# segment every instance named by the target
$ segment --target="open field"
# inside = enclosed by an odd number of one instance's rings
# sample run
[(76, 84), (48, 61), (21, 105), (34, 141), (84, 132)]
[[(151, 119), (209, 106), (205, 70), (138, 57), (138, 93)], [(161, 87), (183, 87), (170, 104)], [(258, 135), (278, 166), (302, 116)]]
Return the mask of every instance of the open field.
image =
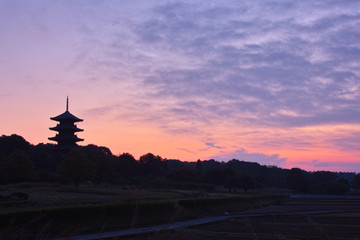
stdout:
[(25, 239), (30, 232), (33, 236), (38, 235), (37, 239), (48, 239), (54, 236), (74, 236), (89, 233), (97, 233), (122, 229), (130, 229), (145, 226), (150, 226), (210, 216), (216, 216), (223, 215), (226, 210), (230, 215), (247, 214), (249, 216), (232, 218), (219, 222), (165, 231), (159, 231), (143, 235), (134, 235), (123, 238), (136, 240), (149, 239), (193, 239), (197, 240), (246, 239), (360, 239), (360, 199), (284, 199), (285, 195), (267, 194), (246, 194), (209, 193), (198, 191), (172, 190), (152, 190), (128, 189), (112, 187), (95, 187), (91, 186), (71, 187), (56, 185), (42, 185), (20, 184), (0, 187), (0, 195), (7, 195), (13, 192), (23, 192), (29, 194), (29, 200), (18, 200), (0, 201), (1, 210), (0, 215), (0, 239)]
[(151, 190), (129, 189), (110, 187), (95, 187), (91, 186), (71, 187), (44, 185), (21, 184), (17, 185), (1, 186), (0, 194), (5, 196), (15, 192), (28, 193), (29, 200), (7, 199), (0, 201), (0, 231), (2, 239), (14, 239), (13, 235), (18, 235), (18, 240), (29, 234), (33, 235), (40, 232), (45, 236), (64, 236), (88, 233), (96, 233), (118, 229), (127, 229), (144, 226), (149, 226), (203, 217), (220, 215), (227, 211), (242, 211), (278, 202), (286, 198), (287, 194), (244, 194), (208, 193), (197, 191), (171, 190)]
[(237, 194), (217, 191), (211, 192), (191, 190), (167, 189), (149, 190), (130, 187), (121, 187), (81, 186), (77, 187), (71, 186), (65, 186), (56, 184), (19, 183), (21, 184), (0, 185), (0, 195), (9, 195), (15, 192), (22, 192), (28, 194), (29, 198), (25, 201), (0, 201), (0, 213), (27, 209), (32, 209), (52, 207), (81, 205), (102, 204), (110, 204), (116, 202), (131, 202), (147, 200), (146, 201), (168, 200), (177, 199), (208, 198), (231, 197), (237, 197), (242, 195), (246, 196), (263, 193)]
[[(343, 240), (360, 239), (360, 200), (330, 199), (298, 199), (296, 200), (290, 200), (282, 205), (270, 206), (253, 210), (244, 211), (243, 214), (262, 214), (264, 215), (253, 217), (243, 217), (230, 219), (220, 222), (204, 225), (168, 231), (152, 233), (145, 236), (132, 236), (126, 239), (140, 240), (145, 239), (155, 239), (159, 240), (168, 239), (219, 240), (222, 239), (226, 240), (241, 239), (247, 240), (254, 239), (264, 240), (277, 239), (343, 239)], [(329, 211), (334, 213), (308, 214), (300, 214), (300, 212), (310, 212), (313, 211)], [(298, 211), (299, 214), (293, 213)]]
[(117, 187), (107, 187), (85, 186), (76, 187), (70, 186), (65, 186), (53, 184), (45, 184), (23, 183), (24, 184), (5, 185), (0, 187), (0, 195), (8, 195), (14, 192), (20, 192), (27, 193), (30, 198), (26, 201), (4, 201), (0, 202), (0, 212), (9, 211), (49, 207), (82, 205), (97, 204), (105, 204), (117, 202), (129, 202), (145, 200), (159, 200), (174, 199), (205, 196), (208, 197), (215, 197), (220, 195), (217, 193), (204, 193), (191, 191), (173, 190), (151, 190)]
[(175, 230), (165, 233), (154, 233), (150, 236), (132, 237), (129, 239), (159, 239), (157, 240), (168, 239), (217, 240), (227, 240), (240, 239), (244, 240), (257, 239), (261, 240), (286, 239), (341, 239), (346, 240), (359, 239), (360, 235), (360, 213), (352, 213), (350, 214), (333, 214), (329, 215), (325, 214), (309, 215), (301, 215), (277, 216), (279, 217), (269, 216), (240, 219), (231, 219), (221, 222), (207, 225), (184, 229)]

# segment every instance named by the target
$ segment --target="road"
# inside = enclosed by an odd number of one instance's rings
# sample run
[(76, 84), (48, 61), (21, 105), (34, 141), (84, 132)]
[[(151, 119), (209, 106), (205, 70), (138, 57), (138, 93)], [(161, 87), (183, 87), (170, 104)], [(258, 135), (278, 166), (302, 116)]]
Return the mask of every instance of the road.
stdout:
[(272, 215), (277, 216), (281, 215), (304, 214), (323, 214), (341, 212), (345, 212), (348, 210), (321, 210), (319, 211), (299, 211), (278, 213), (278, 212), (257, 213), (249, 214), (234, 214), (219, 216), (210, 217), (202, 218), (194, 220), (184, 221), (168, 224), (146, 227), (132, 229), (126, 230), (122, 230), (97, 234), (93, 234), (77, 236), (73, 237), (61, 238), (53, 239), (56, 240), (91, 240), (111, 238), (128, 236), (140, 234), (144, 234), (148, 233), (174, 229), (178, 228), (191, 227), (193, 226), (222, 221), (229, 218), (259, 217)]

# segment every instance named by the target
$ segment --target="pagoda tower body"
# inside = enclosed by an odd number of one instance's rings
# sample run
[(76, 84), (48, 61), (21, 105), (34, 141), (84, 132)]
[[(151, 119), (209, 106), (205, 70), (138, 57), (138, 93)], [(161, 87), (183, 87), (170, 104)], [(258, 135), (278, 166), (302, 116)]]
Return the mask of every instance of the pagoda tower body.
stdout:
[(75, 134), (76, 132), (80, 132), (84, 130), (79, 128), (75, 125), (76, 122), (80, 122), (84, 120), (78, 118), (70, 113), (68, 109), (69, 107), (69, 101), (67, 97), (66, 107), (66, 111), (63, 113), (55, 117), (49, 118), (52, 120), (59, 122), (55, 127), (52, 127), (48, 129), (56, 131), (59, 133), (54, 137), (48, 138), (49, 140), (56, 141), (59, 150), (67, 150), (72, 149), (78, 147), (77, 142), (82, 141), (84, 140), (80, 138), (78, 138)]

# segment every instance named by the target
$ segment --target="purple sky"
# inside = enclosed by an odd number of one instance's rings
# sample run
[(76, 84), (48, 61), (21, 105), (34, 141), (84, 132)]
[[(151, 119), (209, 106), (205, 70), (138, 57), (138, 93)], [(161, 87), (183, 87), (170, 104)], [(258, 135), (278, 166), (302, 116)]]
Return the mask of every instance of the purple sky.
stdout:
[(234, 158), (283, 167), (299, 167), (309, 170), (360, 171), (360, 1), (309, 1), (276, 0), (262, 1), (154, 1), (42, 0), (0, 0), (0, 110), (2, 114), (0, 121), (0, 134), (19, 134), (32, 143), (49, 142), (47, 138), (55, 135), (47, 128), (56, 124), (48, 119), (65, 111), (65, 97), (70, 97), (70, 112), (86, 121), (77, 125), (86, 130), (78, 136), (87, 140), (83, 143), (109, 146), (114, 154), (129, 152), (137, 157), (148, 152), (166, 157), (190, 161), (213, 158), (224, 161)]

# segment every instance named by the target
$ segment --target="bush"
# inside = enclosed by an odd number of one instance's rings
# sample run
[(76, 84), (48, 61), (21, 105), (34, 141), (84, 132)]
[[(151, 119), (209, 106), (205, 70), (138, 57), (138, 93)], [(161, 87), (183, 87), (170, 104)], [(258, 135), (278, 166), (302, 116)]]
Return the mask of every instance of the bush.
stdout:
[(215, 185), (211, 184), (202, 183), (188, 182), (174, 182), (173, 185), (174, 188), (178, 189), (195, 190), (204, 190), (208, 192), (211, 192), (215, 187)]
[(279, 195), (268, 195), (248, 196), (234, 197), (216, 198), (194, 199), (187, 199), (179, 200), (179, 204), (184, 207), (187, 208), (210, 207), (216, 207), (218, 206), (231, 204), (238, 203), (252, 203), (258, 201), (267, 201), (271, 200), (278, 201), (287, 198), (287, 195), (281, 194), (277, 194)]

